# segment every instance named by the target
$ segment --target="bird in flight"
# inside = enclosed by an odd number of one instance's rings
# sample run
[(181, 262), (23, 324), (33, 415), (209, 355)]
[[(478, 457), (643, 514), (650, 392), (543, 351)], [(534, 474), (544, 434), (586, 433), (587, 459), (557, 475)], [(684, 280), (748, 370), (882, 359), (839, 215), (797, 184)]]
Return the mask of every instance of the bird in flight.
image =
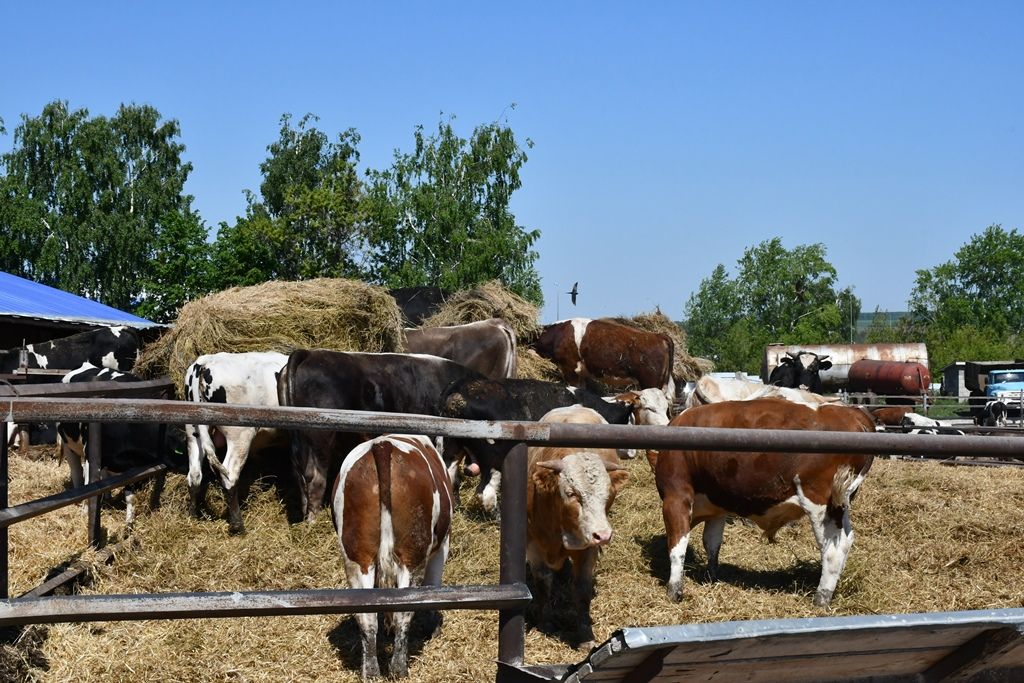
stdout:
[(578, 280), (574, 285), (571, 291), (566, 293), (570, 295), (572, 304), (575, 306), (577, 297), (579, 292), (578, 291)]

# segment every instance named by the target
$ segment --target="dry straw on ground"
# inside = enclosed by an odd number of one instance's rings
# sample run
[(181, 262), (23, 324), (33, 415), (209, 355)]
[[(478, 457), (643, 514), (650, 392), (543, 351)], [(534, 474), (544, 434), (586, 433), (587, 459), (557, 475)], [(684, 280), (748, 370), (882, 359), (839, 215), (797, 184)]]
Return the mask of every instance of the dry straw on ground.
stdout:
[(386, 352), (403, 350), (401, 314), (393, 298), (382, 288), (353, 280), (322, 278), (299, 282), (270, 282), (250, 287), (228, 289), (190, 302), (183, 307), (171, 331), (145, 349), (136, 366), (136, 372), (147, 377), (167, 375), (181, 383), (188, 366), (200, 355), (219, 352), (277, 351), (287, 353), (298, 348), (322, 348), (343, 351)]
[[(1014, 469), (952, 468), (933, 463), (877, 461), (853, 507), (854, 546), (830, 610), (815, 609), (811, 602), (820, 572), (818, 552), (806, 521), (780, 532), (777, 544), (768, 544), (757, 530), (739, 522), (727, 526), (721, 557), (720, 581), (708, 582), (700, 542), (694, 541), (681, 604), (668, 601), (663, 587), (669, 567), (660, 504), (647, 463), (640, 459), (628, 463), (632, 479), (610, 512), (616, 536), (599, 561), (593, 615), (598, 640), (624, 626), (833, 615), (875, 614), (1022, 607), (1024, 590), (1018, 579), (1024, 554), (1019, 541), (1024, 533), (1024, 471)], [(352, 617), (313, 617), (93, 623), (40, 626), (0, 653), (0, 659), (15, 657), (25, 680), (182, 681), (358, 681), (359, 634)], [(93, 594), (210, 590), (244, 590), (345, 586), (345, 580), (328, 511), (311, 524), (290, 524), (275, 486), (254, 486), (243, 507), (248, 534), (230, 537), (222, 517), (197, 521), (187, 517), (187, 490), (182, 476), (172, 475), (160, 510), (139, 512), (135, 547), (122, 555), (82, 592)], [(438, 637), (412, 641), (411, 682), (494, 680), (497, 639), (496, 613), (450, 611)], [(84, 543), (85, 517), (72, 507), (65, 517), (49, 515), (12, 528), (12, 595), (38, 584), (49, 567), (71, 558)], [(455, 516), (446, 584), (494, 583), (498, 580), (498, 525), (461, 512)], [(527, 663), (576, 662), (584, 656), (561, 637), (573, 629), (576, 619), (566, 605), (550, 626), (529, 626), (526, 644)], [(57, 460), (34, 464), (14, 457), (12, 467), (12, 502), (29, 498), (28, 479), (42, 481), (40, 493), (52, 492), (67, 477)], [(116, 535), (124, 512), (106, 509), (104, 523)], [(212, 487), (209, 495), (213, 514), (222, 512), (223, 501)]]
[(660, 310), (629, 317), (610, 318), (610, 320), (642, 329), (648, 331), (667, 334), (673, 341), (675, 350), (673, 374), (677, 382), (697, 381), (701, 376), (714, 370), (714, 363), (707, 359), (692, 356), (688, 354), (685, 334), (681, 328)]
[(458, 325), (499, 317), (505, 320), (516, 333), (518, 376), (531, 379), (561, 380), (557, 366), (526, 348), (540, 335), (539, 311), (538, 307), (507, 289), (497, 281), (490, 281), (470, 289), (457, 292), (448, 298), (444, 305), (432, 316), (423, 322), (423, 327), (436, 327)]

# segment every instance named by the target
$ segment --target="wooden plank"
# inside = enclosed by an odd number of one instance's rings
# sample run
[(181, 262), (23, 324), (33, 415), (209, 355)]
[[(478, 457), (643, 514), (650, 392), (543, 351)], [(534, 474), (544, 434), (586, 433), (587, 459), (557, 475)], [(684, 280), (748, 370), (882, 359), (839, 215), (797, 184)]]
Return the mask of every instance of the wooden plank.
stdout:
[(989, 669), (998, 662), (1001, 667), (1013, 665), (1020, 666), (1024, 665), (1024, 640), (1018, 627), (1004, 627), (984, 631), (952, 652), (946, 657), (928, 669), (924, 674), (925, 681), (934, 681), (947, 680), (958, 681), (967, 680)]
[(502, 585), (421, 587), (411, 589), (335, 589), (122, 595), (97, 595), (10, 599), (0, 601), (0, 626), (46, 623), (202, 618), (228, 618), (247, 616), (260, 616), (328, 614), (348, 614), (362, 612), (387, 612), (426, 609), (450, 609), (497, 610), (528, 605), (531, 595), (525, 584)]
[[(85, 398), (91, 397), (154, 398), (173, 395), (174, 382), (167, 377), (139, 382), (115, 382), (111, 381), (83, 382), (65, 384), (60, 382), (14, 386), (0, 385), (0, 398), (36, 397)], [(34, 420), (25, 420), (25, 422), (56, 421), (56, 420)]]
[(708, 642), (695, 642), (678, 645), (666, 659), (666, 664), (690, 664), (736, 659), (767, 661), (779, 658), (796, 658), (807, 655), (849, 654), (866, 654), (883, 653), (892, 649), (913, 650), (955, 649), (975, 636), (984, 626), (952, 625), (947, 627), (892, 629), (877, 629), (843, 632), (839, 634), (817, 633), (785, 634)]
[(93, 562), (86, 563), (80, 560), (73, 563), (64, 571), (17, 597), (22, 598), (43, 597), (51, 594), (57, 589), (69, 583), (77, 581), (88, 574), (99, 564), (109, 564), (114, 558), (116, 553), (121, 552), (130, 541), (124, 540), (113, 546), (105, 547), (97, 553)]

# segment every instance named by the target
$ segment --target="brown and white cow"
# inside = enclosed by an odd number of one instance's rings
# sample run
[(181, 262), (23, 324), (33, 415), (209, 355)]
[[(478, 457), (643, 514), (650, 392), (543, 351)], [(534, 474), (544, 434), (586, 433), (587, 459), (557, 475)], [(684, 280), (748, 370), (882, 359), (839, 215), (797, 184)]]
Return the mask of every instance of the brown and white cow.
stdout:
[(840, 397), (828, 397), (805, 390), (778, 386), (734, 378), (704, 375), (698, 381), (686, 401), (685, 408), (729, 401), (744, 401), (771, 398), (778, 398), (816, 408), (823, 404), (840, 403)]
[(553, 361), (559, 368), (566, 382), (578, 386), (589, 377), (613, 387), (627, 388), (631, 386), (662, 389), (670, 399), (674, 398), (675, 386), (672, 374), (674, 359), (674, 342), (667, 335), (643, 330), (609, 320), (574, 318), (545, 326), (534, 347), (538, 354)]
[(455, 326), (428, 328), (404, 328), (406, 350), (410, 353), (428, 354), (448, 359), (475, 370), (490, 379), (513, 378), (516, 374), (516, 336), (511, 327), (501, 317)]
[[(594, 571), (600, 548), (611, 541), (612, 529), (607, 515), (616, 496), (628, 479), (614, 449), (587, 449), (556, 447), (529, 448), (527, 496), (527, 561), (536, 584), (535, 598), (543, 619), (554, 574), (561, 569), (567, 560), (571, 561), (573, 581), (572, 595), (579, 619), (578, 638), (582, 646), (590, 646), (594, 639), (590, 609), (594, 583)], [(553, 409), (541, 418), (541, 423), (606, 424), (605, 420), (594, 410), (579, 405)]]
[[(385, 435), (358, 445), (346, 458), (334, 485), (333, 500), (333, 517), (348, 581), (351, 588), (408, 587), (418, 585), (440, 585), (449, 546), (449, 531), (453, 510), (451, 484), (443, 461), (427, 436)], [(377, 613), (356, 614), (362, 637), (362, 677), (366, 679), (381, 676), (377, 655)], [(412, 612), (393, 612), (388, 617), (393, 625), (394, 646), (389, 673), (397, 677), (408, 675), (408, 633)]]
[[(853, 541), (849, 512), (850, 503), (869, 471), (873, 455), (816, 453), (664, 451), (649, 454), (662, 502), (671, 570), (667, 588), (670, 599), (681, 600), (685, 556), (692, 526), (704, 522), (703, 539), (710, 575), (715, 576), (727, 516), (743, 516), (755, 522), (772, 539), (782, 526), (808, 515), (821, 553), (822, 571), (815, 599), (817, 605), (826, 606), (831, 599)], [(719, 403), (687, 409), (673, 420), (671, 426), (690, 427), (779, 429), (859, 432), (874, 432), (874, 422), (866, 411), (854, 407), (825, 405), (816, 410), (776, 398), (751, 401)]]

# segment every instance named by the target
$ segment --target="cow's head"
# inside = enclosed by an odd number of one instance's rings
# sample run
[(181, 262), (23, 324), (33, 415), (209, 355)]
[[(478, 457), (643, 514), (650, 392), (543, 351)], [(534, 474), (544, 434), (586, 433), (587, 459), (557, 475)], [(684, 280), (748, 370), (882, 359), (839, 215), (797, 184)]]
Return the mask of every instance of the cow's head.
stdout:
[(628, 480), (628, 474), (623, 466), (607, 462), (598, 455), (590, 452), (576, 452), (559, 459), (538, 462), (533, 475), (533, 482), (537, 489), (550, 495), (559, 495), (562, 501), (560, 519), (563, 546), (569, 550), (580, 550), (609, 543), (612, 536), (612, 529), (607, 514), (617, 494)]
[(670, 403), (668, 398), (662, 390), (655, 388), (651, 388), (638, 391), (630, 391), (617, 395), (615, 399), (629, 404), (632, 409), (630, 424), (664, 426), (669, 424), (670, 417)]
[(795, 354), (787, 352), (785, 357), (780, 359), (780, 364), (773, 371), (769, 380), (770, 384), (785, 387), (810, 391), (816, 393), (821, 393), (821, 382), (818, 371), (831, 369), (832, 365), (828, 355), (819, 355), (815, 353), (806, 351), (800, 351)]

